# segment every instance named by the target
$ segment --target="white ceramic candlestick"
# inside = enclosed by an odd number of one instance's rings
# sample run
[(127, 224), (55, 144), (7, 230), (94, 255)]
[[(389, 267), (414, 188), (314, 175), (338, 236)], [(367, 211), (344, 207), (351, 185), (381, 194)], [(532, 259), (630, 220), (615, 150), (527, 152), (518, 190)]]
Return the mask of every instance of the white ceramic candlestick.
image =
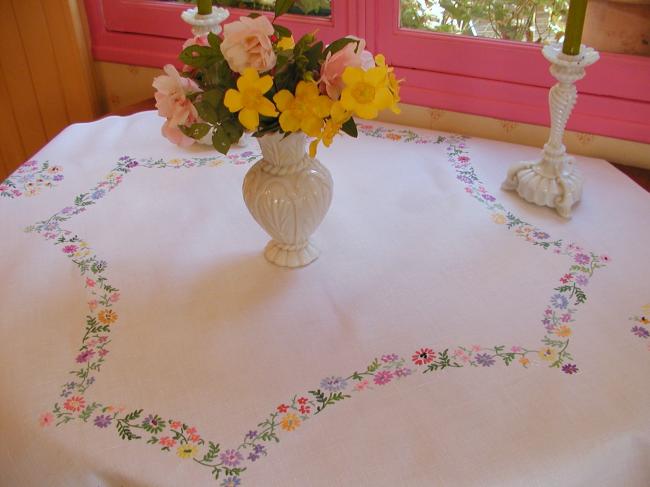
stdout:
[(566, 154), (566, 149), (562, 142), (566, 125), (577, 98), (575, 82), (585, 77), (585, 68), (600, 59), (597, 51), (583, 45), (578, 55), (572, 56), (562, 53), (561, 43), (544, 46), (542, 53), (551, 64), (550, 72), (559, 81), (549, 91), (549, 101), (551, 120), (551, 127), (549, 140), (544, 146), (542, 158), (538, 161), (518, 163), (509, 169), (506, 179), (501, 186), (506, 190), (515, 190), (523, 198), (538, 205), (555, 208), (560, 215), (570, 219), (573, 205), (579, 201), (582, 193), (583, 179), (574, 164), (574, 159)]
[(211, 14), (205, 15), (198, 14), (198, 9), (194, 8), (188, 9), (181, 13), (181, 19), (192, 26), (192, 33), (196, 36), (206, 35), (211, 32), (218, 35), (222, 31), (221, 24), (229, 17), (229, 11), (220, 7), (213, 7)]

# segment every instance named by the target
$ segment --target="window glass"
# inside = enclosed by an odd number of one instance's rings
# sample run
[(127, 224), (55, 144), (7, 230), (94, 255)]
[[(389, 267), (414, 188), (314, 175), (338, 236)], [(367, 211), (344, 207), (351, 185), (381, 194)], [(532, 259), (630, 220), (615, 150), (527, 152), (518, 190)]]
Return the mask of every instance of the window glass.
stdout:
[[(297, 0), (289, 12), (290, 14), (306, 15), (322, 17), (330, 17), (331, 11), (330, 0)], [(223, 7), (229, 7), (268, 11), (274, 11), (275, 0), (213, 0), (213, 5)], [(191, 0), (161, 0), (164, 1), (171, 1), (179, 3), (195, 3)]]
[(558, 41), (562, 39), (569, 0), (400, 0), (400, 24), (402, 28), (415, 29), (446, 33), (539, 43)]

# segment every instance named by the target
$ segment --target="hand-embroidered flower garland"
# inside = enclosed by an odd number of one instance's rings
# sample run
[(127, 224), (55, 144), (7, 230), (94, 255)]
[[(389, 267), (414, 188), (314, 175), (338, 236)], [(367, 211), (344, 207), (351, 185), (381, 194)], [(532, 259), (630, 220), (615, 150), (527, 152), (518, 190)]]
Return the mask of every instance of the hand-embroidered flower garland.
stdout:
[(62, 181), (64, 177), (61, 166), (51, 165), (47, 162), (39, 164), (36, 160), (31, 160), (21, 165), (11, 176), (4, 181), (0, 183), (0, 197), (15, 199), (24, 196), (34, 196), (40, 193), (42, 188), (51, 188), (56, 186), (58, 182)]
[[(175, 451), (180, 458), (189, 459), (209, 469), (216, 480), (222, 478), (221, 486), (238, 486), (247, 466), (267, 454), (268, 443), (280, 441), (279, 433), (293, 431), (326, 408), (376, 386), (380, 387), (409, 376), (415, 371), (407, 360), (393, 353), (376, 358), (361, 372), (356, 371), (345, 377), (332, 376), (322, 379), (318, 387), (277, 406), (256, 428), (247, 432), (239, 446), (223, 450), (218, 443), (204, 440), (196, 428), (176, 419), (165, 419), (154, 413), (145, 413), (140, 409), (125, 413), (125, 408), (88, 400), (84, 395), (95, 380), (108, 353), (109, 334), (120, 318), (112, 306), (120, 300), (119, 290), (112, 286), (105, 275), (108, 264), (93, 254), (87, 242), (59, 225), (93, 205), (121, 183), (125, 175), (137, 168), (180, 168), (216, 166), (224, 159), (205, 158), (162, 160), (150, 159), (139, 161), (125, 155), (102, 181), (89, 191), (76, 196), (73, 206), (66, 207), (48, 219), (27, 228), (27, 232), (38, 233), (58, 246), (78, 266), (90, 296), (84, 336), (76, 360), (80, 367), (71, 372), (77, 379), (63, 385), (60, 395), (64, 400), (62, 404), (56, 403), (51, 411), (41, 414), (41, 426), (63, 424), (78, 419), (104, 429), (114, 424), (120, 437), (129, 440), (141, 439), (145, 434), (148, 444), (158, 445), (162, 451)], [(408, 129), (395, 129), (359, 124), (360, 132), (367, 136), (418, 144), (440, 144), (447, 142), (447, 155), (459, 181), (465, 184), (465, 191), (490, 211), (492, 220), (533, 244), (571, 258), (572, 266), (559, 280), (540, 321), (546, 331), (539, 347), (470, 345), (436, 351), (426, 346), (412, 352), (411, 362), (425, 373), (460, 367), (490, 367), (501, 361), (507, 366), (516, 360), (524, 368), (537, 361), (570, 375), (579, 372), (568, 350), (576, 309), (587, 300), (584, 288), (596, 270), (606, 265), (610, 257), (589, 252), (574, 244), (566, 244), (518, 218), (503, 207), (483, 186), (471, 165), (464, 137), (424, 137)], [(259, 156), (257, 152), (248, 151), (228, 156), (227, 160), (235, 164), (254, 162)]]

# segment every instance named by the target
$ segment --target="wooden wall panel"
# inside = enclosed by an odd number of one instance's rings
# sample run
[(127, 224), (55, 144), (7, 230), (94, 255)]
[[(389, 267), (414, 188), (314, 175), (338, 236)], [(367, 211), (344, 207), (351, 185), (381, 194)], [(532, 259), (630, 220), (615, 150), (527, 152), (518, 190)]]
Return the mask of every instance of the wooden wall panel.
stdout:
[(0, 0), (0, 45), (5, 46), (0, 52), (0, 110), (3, 122), (0, 132), (0, 180), (37, 151), (70, 123), (93, 120), (98, 113), (91, 62), (84, 35), (77, 0)]

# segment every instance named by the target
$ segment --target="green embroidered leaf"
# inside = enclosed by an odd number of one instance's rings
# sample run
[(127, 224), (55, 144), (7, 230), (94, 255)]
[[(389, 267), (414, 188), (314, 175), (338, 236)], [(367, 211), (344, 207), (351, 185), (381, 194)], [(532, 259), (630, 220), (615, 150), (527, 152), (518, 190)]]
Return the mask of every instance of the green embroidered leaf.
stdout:
[(513, 353), (509, 352), (501, 356), (506, 366), (509, 366), (511, 362), (515, 359), (515, 353)]
[(370, 372), (374, 372), (379, 369), (380, 365), (380, 363), (376, 357), (373, 362), (367, 367), (367, 371)]
[(156, 444), (158, 442), (158, 438), (154, 436), (152, 436), (147, 442), (147, 444)]
[(138, 419), (143, 411), (143, 409), (138, 409), (140, 410), (135, 410), (128, 414), (124, 417), (124, 421), (130, 422), (134, 420)]
[(575, 305), (578, 305), (583, 303), (587, 300), (587, 296), (586, 295), (580, 288), (576, 287), (575, 290), (575, 294), (576, 300)]

